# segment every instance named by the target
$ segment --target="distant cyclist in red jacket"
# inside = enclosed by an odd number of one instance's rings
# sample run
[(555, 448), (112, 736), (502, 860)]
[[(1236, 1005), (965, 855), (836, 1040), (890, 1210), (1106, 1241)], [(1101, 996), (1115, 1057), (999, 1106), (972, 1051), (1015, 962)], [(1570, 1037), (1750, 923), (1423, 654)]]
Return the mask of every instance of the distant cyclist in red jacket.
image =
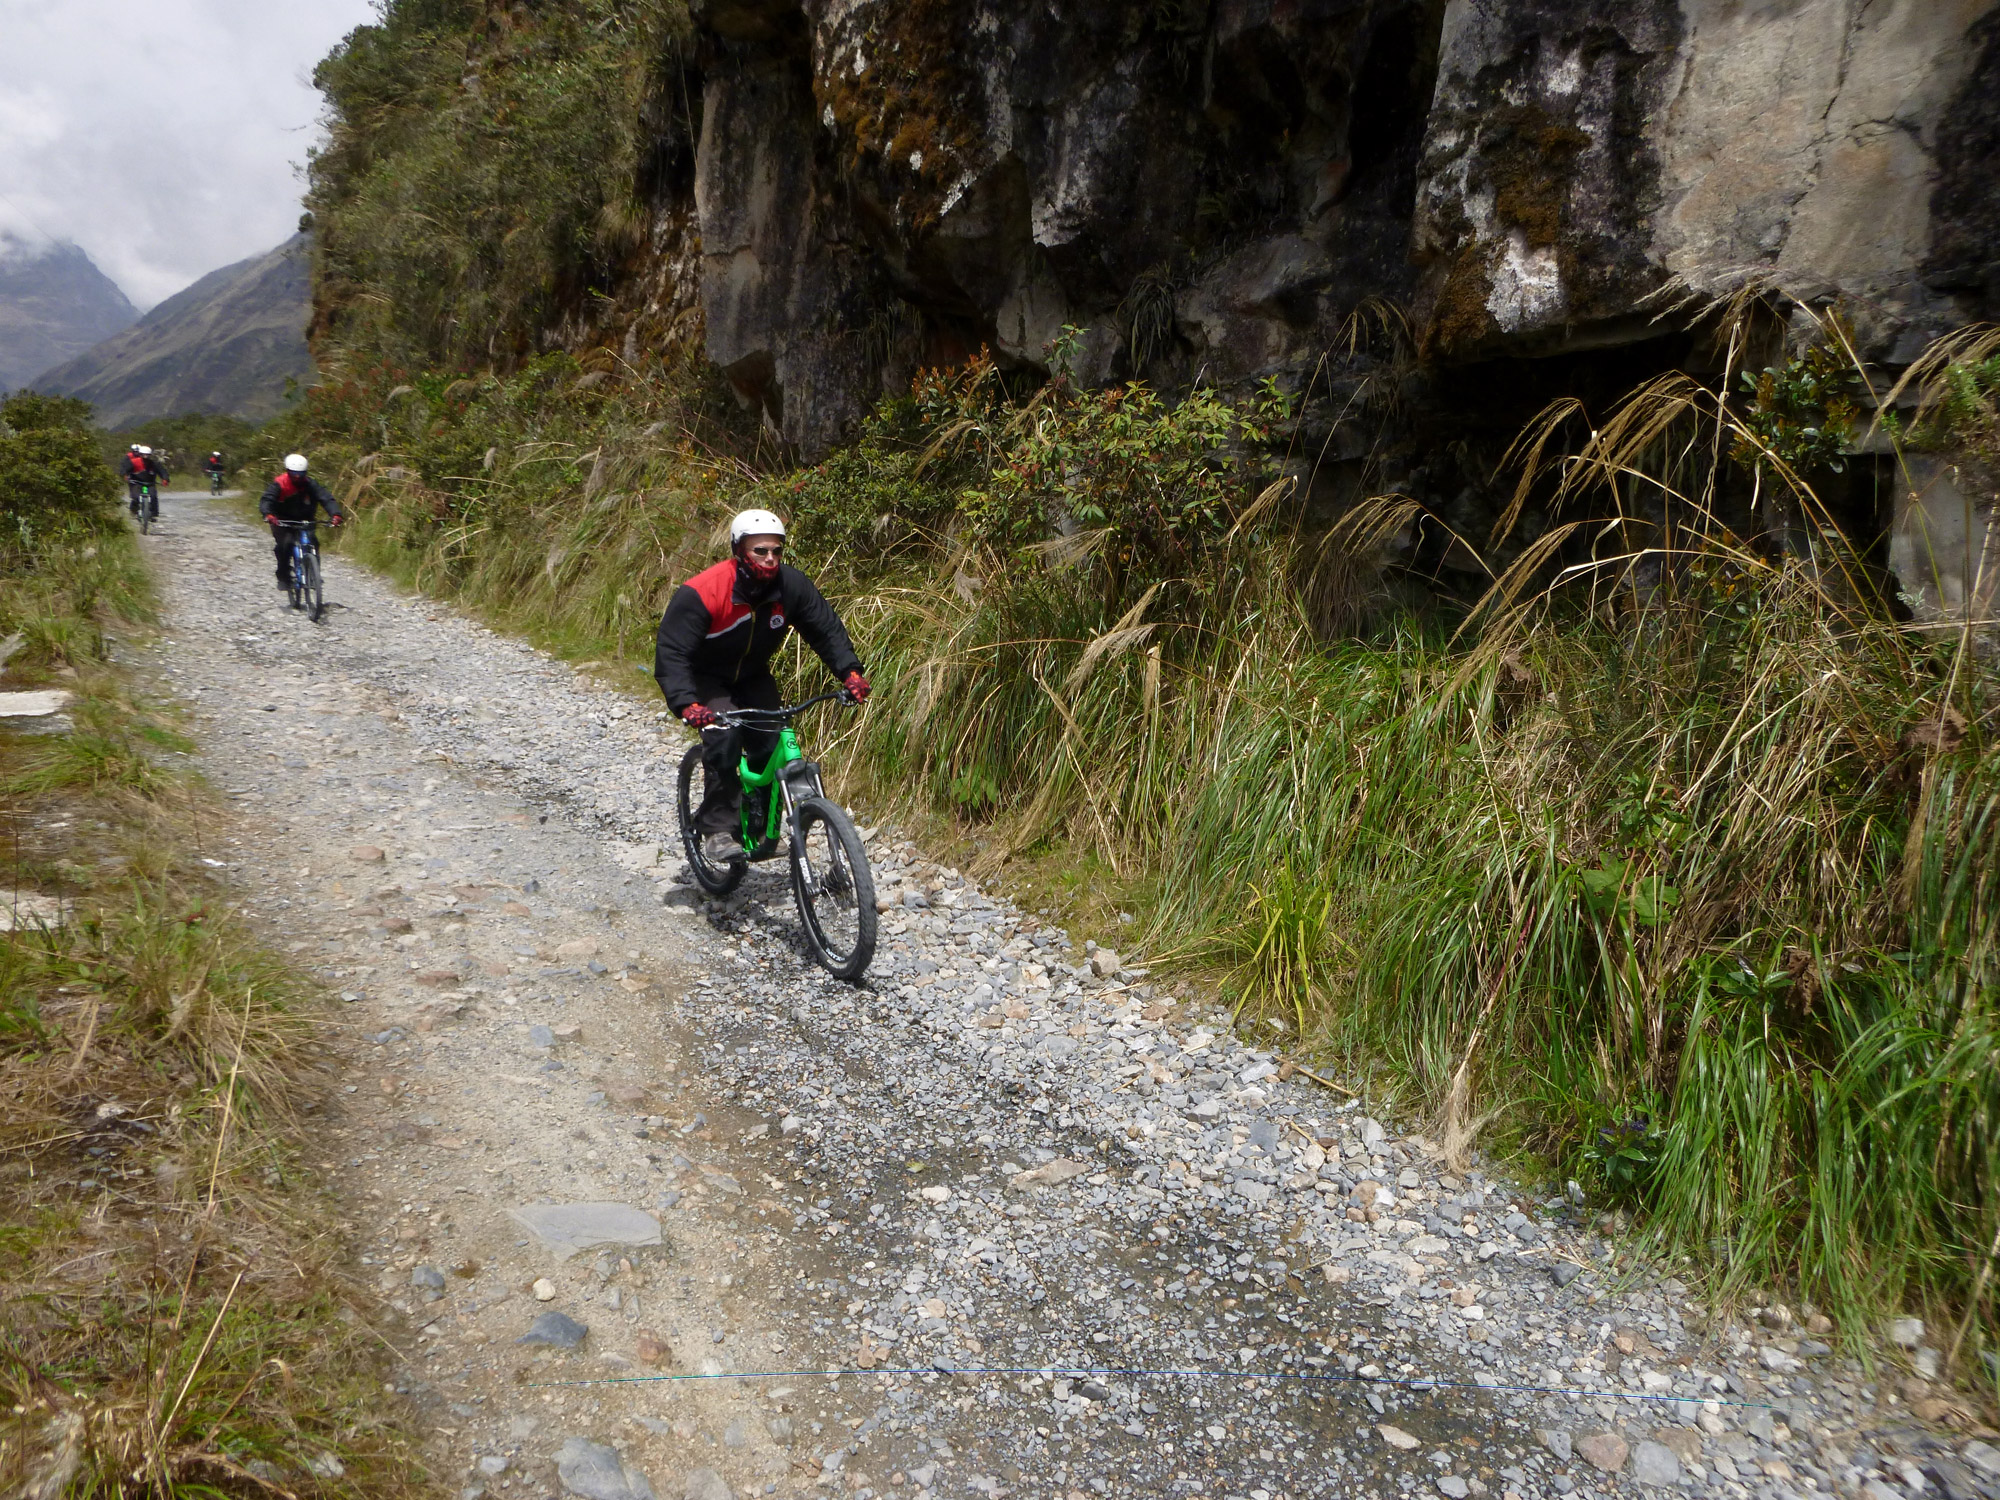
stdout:
[(267, 522), (272, 524), (277, 580), (279, 588), (290, 588), (290, 540), (286, 529), (275, 523), (282, 521), (312, 521), (320, 507), (327, 511), (332, 523), (337, 526), (345, 522), (346, 514), (332, 494), (307, 472), (309, 464), (305, 456), (295, 453), (285, 458), (283, 470), (266, 485), (261, 498), (261, 512)]
[(706, 836), (707, 855), (721, 863), (742, 853), (734, 838), (741, 794), (735, 771), (740, 755), (761, 767), (776, 746), (776, 730), (725, 730), (716, 723), (717, 714), (740, 708), (776, 708), (782, 700), (768, 663), (793, 626), (858, 702), (866, 698), (870, 687), (839, 615), (801, 571), (784, 563), (784, 521), (768, 511), (746, 510), (733, 518), (730, 531), (732, 556), (699, 573), (674, 590), (657, 631), (655, 676), (671, 710), (702, 732), (706, 790), (694, 824)]
[(128, 501), (131, 514), (137, 516), (139, 512), (141, 482), (150, 478), (154, 487), (151, 505), (152, 519), (158, 519), (158, 494), (167, 477), (164, 467), (157, 462), (149, 446), (134, 444), (129, 446), (119, 465), (120, 472), (128, 487)]

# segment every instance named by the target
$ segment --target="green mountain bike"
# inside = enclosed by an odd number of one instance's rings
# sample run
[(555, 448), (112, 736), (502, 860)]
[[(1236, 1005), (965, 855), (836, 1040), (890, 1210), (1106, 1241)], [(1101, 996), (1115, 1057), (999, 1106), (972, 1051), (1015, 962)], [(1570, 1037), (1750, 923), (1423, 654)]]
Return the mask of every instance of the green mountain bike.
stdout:
[(714, 896), (725, 896), (741, 882), (750, 863), (775, 858), (782, 846), (790, 855), (792, 887), (809, 947), (816, 961), (839, 979), (854, 981), (867, 969), (877, 946), (877, 918), (875, 890), (863, 843), (847, 813), (825, 795), (818, 765), (805, 759), (791, 719), (826, 701), (854, 702), (842, 690), (777, 709), (736, 709), (716, 716), (722, 728), (778, 728), (778, 744), (761, 772), (739, 755), (741, 855), (717, 864), (706, 857), (694, 818), (707, 790), (702, 746), (693, 746), (682, 759), (678, 782), (679, 825), (690, 872), (700, 888)]
[(157, 484), (151, 477), (139, 480), (131, 506), (132, 513), (137, 520), (142, 533), (149, 533), (159, 516), (159, 502)]

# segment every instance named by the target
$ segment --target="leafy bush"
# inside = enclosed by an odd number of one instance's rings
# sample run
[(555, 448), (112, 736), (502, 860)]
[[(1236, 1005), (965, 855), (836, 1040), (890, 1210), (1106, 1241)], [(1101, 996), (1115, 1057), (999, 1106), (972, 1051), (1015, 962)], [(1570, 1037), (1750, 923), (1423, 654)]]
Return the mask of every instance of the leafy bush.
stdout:
[(1844, 452), (1857, 433), (1859, 409), (1855, 397), (1862, 383), (1849, 354), (1844, 326), (1833, 316), (1821, 335), (1797, 356), (1759, 372), (1744, 371), (1740, 378), (1751, 403), (1741, 418), (1731, 450), (1732, 458), (1747, 467), (1766, 471), (1775, 461), (1802, 475), (1820, 468), (1839, 474), (1845, 468)]
[(79, 398), (48, 394), (27, 390), (13, 394), (0, 403), (0, 425), (16, 432), (51, 430), (88, 431), (95, 415), (91, 404)]
[(201, 465), (211, 451), (221, 450), (230, 464), (239, 463), (253, 446), (257, 428), (241, 418), (222, 413), (194, 412), (153, 419), (109, 435), (106, 440), (112, 454), (122, 452), (128, 443), (143, 443), (155, 449), (170, 470), (191, 478), (199, 475)]
[[(638, 198), (642, 140), (640, 109), (673, 37), (687, 32), (684, 6), (664, 0), (589, 0), (513, 11), (490, 35), (480, 7), (435, 0), (388, 0), (379, 24), (359, 27), (317, 67), (314, 79), (329, 103), (328, 141), (310, 160), (308, 202), (316, 220), (320, 311), (347, 345), (447, 367), (533, 354), (544, 326), (610, 278), (611, 268), (636, 247), (646, 218)], [(478, 84), (465, 86), (469, 55)]]
[(0, 437), (0, 514), (6, 524), (0, 543), (24, 555), (48, 544), (52, 539), (105, 530), (118, 524), (119, 481), (98, 453), (93, 436), (70, 427), (37, 427)]

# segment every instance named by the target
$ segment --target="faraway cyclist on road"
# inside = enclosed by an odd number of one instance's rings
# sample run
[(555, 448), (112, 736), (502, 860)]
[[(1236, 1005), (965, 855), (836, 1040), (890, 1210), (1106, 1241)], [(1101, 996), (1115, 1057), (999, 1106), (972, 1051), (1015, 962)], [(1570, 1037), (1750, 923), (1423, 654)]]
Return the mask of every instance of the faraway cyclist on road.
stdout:
[(134, 444), (129, 446), (120, 463), (120, 472), (127, 485), (129, 509), (136, 516), (139, 510), (139, 487), (142, 480), (150, 477), (155, 485), (155, 513), (157, 513), (157, 493), (167, 480), (166, 470), (153, 456), (149, 446)]
[(784, 521), (768, 511), (746, 510), (733, 518), (730, 531), (732, 556), (699, 573), (674, 590), (657, 630), (655, 676), (671, 710), (702, 733), (706, 793), (694, 819), (709, 858), (721, 863), (742, 855), (733, 833), (739, 815), (740, 789), (736, 769), (739, 754), (762, 767), (776, 744), (776, 730), (728, 730), (717, 724), (717, 714), (743, 708), (777, 708), (782, 700), (768, 663), (793, 626), (858, 702), (868, 697), (869, 685), (839, 615), (801, 571), (783, 563)]
[(210, 452), (209, 456), (204, 460), (203, 469), (212, 481), (223, 475), (225, 468), (223, 456), (220, 450)]
[(334, 526), (345, 522), (346, 514), (330, 491), (308, 474), (308, 460), (301, 454), (293, 453), (284, 460), (284, 470), (266, 485), (261, 498), (261, 512), (268, 523), (272, 523), (277, 581), (279, 588), (290, 588), (290, 545), (286, 530), (275, 523), (283, 521), (297, 522), (314, 520), (317, 508), (325, 508)]

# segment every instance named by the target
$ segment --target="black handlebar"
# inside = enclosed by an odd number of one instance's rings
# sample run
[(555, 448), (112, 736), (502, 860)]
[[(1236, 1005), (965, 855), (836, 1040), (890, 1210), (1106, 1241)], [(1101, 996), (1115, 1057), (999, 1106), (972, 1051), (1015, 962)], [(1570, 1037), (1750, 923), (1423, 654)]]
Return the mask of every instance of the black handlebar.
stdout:
[(827, 702), (838, 701), (851, 707), (858, 701), (844, 688), (796, 704), (772, 709), (748, 708), (735, 709), (716, 714), (716, 722), (724, 727), (736, 727), (747, 724), (766, 723), (780, 723), (811, 708)]

